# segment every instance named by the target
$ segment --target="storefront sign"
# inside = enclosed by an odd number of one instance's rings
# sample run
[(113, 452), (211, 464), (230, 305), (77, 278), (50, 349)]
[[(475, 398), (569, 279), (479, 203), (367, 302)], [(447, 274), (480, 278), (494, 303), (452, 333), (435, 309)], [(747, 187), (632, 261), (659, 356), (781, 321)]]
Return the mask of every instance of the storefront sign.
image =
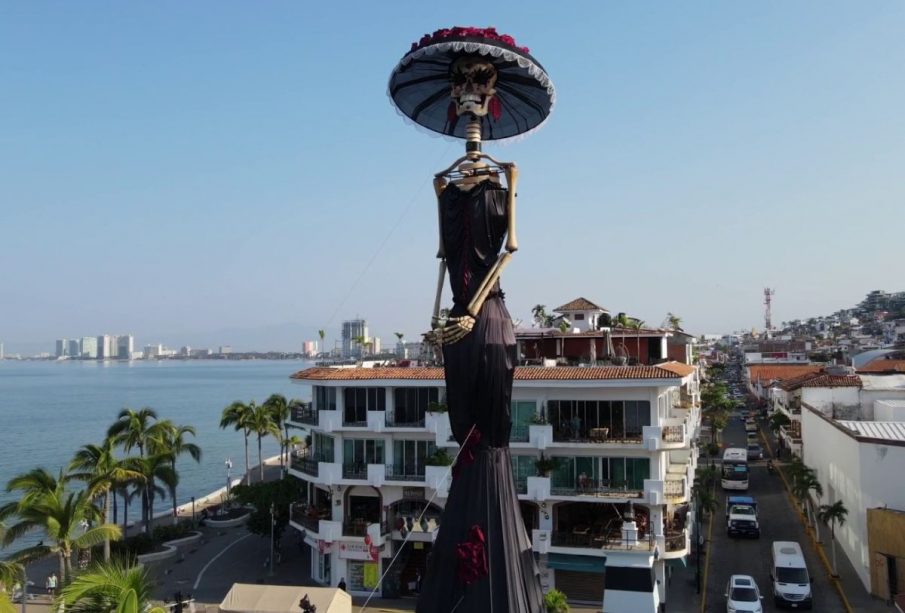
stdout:
[(403, 487), (402, 496), (403, 500), (425, 500), (425, 488), (415, 487)]
[(375, 560), (383, 549), (382, 547), (379, 548), (373, 545), (369, 545), (362, 543), (343, 543), (339, 545), (339, 554), (340, 558), (351, 560)]

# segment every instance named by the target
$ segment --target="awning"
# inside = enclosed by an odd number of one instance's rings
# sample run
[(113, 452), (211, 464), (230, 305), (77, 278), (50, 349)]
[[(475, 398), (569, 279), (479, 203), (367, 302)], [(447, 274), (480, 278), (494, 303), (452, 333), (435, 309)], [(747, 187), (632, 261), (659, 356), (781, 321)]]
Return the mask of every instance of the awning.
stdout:
[(557, 570), (562, 570), (586, 572), (599, 573), (604, 573), (605, 569), (606, 557), (585, 556), (573, 554), (560, 554), (552, 553), (548, 555), (547, 566)]
[(289, 613), (299, 610), (299, 601), (307, 595), (310, 603), (316, 606), (319, 613), (352, 613), (352, 603), (349, 594), (336, 588), (328, 588), (247, 584), (235, 583), (219, 606), (220, 613)]

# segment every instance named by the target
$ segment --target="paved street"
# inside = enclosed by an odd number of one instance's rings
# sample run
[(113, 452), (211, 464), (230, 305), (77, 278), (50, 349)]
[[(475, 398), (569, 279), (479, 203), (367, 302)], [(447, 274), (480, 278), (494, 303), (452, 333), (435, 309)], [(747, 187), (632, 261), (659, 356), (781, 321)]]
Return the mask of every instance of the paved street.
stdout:
[[(779, 540), (798, 541), (801, 545), (812, 581), (813, 610), (828, 613), (845, 612), (844, 608), (836, 592), (829, 582), (826, 574), (783, 487), (780, 476), (767, 473), (765, 460), (752, 463), (750, 478), (750, 488), (747, 494), (757, 498), (761, 539), (729, 538), (725, 529), (725, 492), (717, 485), (719, 506), (714, 518), (710, 556), (706, 606), (707, 611), (724, 611), (726, 599), (723, 594), (731, 574), (752, 574), (764, 597), (763, 606), (765, 612), (774, 611), (770, 578), (771, 542)], [(724, 446), (747, 447), (743, 422), (733, 418), (723, 434)]]

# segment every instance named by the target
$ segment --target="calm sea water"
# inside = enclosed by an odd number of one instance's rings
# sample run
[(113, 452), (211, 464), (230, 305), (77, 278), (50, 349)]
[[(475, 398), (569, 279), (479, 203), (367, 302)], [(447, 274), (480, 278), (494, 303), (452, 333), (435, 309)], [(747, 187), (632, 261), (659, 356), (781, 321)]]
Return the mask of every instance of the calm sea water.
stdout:
[[(0, 504), (15, 498), (5, 491), (5, 485), (11, 477), (41, 465), (54, 472), (67, 465), (80, 445), (101, 443), (109, 426), (123, 407), (137, 409), (147, 406), (156, 410), (160, 418), (196, 427), (196, 441), (203, 453), (200, 464), (184, 455), (176, 465), (180, 475), (177, 502), (182, 504), (224, 486), (226, 481), (225, 460), (231, 456), (233, 463), (232, 475), (239, 478), (244, 470), (244, 438), (240, 432), (219, 429), (219, 421), (223, 408), (235, 400), (263, 402), (273, 392), (310, 401), (310, 386), (290, 381), (291, 374), (308, 366), (306, 361), (219, 361), (103, 362), (27, 362), (0, 360)], [(264, 439), (264, 458), (278, 454), (278, 444), (272, 439)], [(250, 439), (251, 466), (257, 464), (256, 437)], [(163, 500), (154, 505), (160, 510), (173, 507), (171, 500)], [(133, 519), (138, 514), (134, 502), (128, 511)], [(23, 539), (22, 545), (33, 544)]]

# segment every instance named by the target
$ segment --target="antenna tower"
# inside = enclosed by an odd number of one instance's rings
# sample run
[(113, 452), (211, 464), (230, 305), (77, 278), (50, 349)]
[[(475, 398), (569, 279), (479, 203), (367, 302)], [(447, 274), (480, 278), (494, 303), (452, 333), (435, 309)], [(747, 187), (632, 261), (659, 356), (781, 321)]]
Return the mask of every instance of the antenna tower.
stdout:
[(765, 328), (767, 332), (773, 329), (771, 317), (771, 311), (772, 297), (775, 293), (775, 290), (770, 288), (764, 288), (763, 292), (764, 294), (764, 306)]

